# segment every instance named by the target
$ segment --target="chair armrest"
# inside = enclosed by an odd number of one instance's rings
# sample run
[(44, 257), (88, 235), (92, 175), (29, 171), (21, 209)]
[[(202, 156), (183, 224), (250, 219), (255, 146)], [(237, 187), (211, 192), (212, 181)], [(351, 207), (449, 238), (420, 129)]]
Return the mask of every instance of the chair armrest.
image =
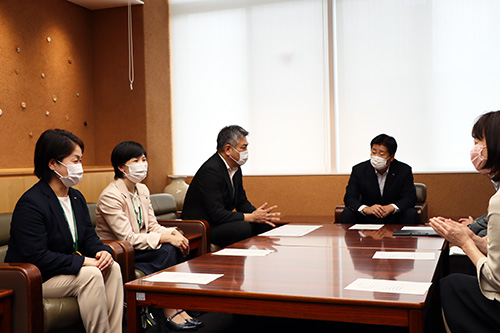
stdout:
[(344, 205), (339, 205), (335, 207), (334, 217), (335, 216), (334, 222), (336, 223), (340, 223), (340, 215), (343, 211), (345, 207)]
[(202, 249), (201, 253), (205, 254), (210, 252), (209, 245), (210, 247), (210, 228), (208, 223), (204, 220), (196, 220), (176, 219), (174, 220), (157, 220), (161, 225), (167, 227), (177, 227), (181, 229), (185, 233), (201, 234), (202, 238)]
[(115, 258), (115, 261), (119, 263), (120, 265), (123, 281), (125, 283), (133, 280), (135, 275), (134, 270), (135, 261), (134, 256), (134, 249), (132, 245), (128, 241), (112, 240), (103, 240), (103, 244), (110, 246), (111, 249)]
[(420, 224), (424, 224), (428, 222), (428, 206), (427, 202), (420, 202), (415, 205), (415, 210), (416, 208), (419, 218), (419, 220)]
[(27, 263), (0, 263), (0, 288), (13, 290), (12, 307), (12, 332), (18, 332), (43, 333), (42, 283), (41, 273), (35, 265)]

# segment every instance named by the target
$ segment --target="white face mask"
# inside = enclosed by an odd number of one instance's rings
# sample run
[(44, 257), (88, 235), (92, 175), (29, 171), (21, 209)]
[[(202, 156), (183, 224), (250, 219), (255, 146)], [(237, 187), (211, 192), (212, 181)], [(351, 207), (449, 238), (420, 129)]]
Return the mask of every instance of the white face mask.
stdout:
[(123, 172), (126, 177), (132, 182), (134, 183), (138, 183), (145, 179), (147, 175), (148, 168), (148, 164), (149, 163), (146, 162), (142, 163), (138, 163), (134, 164), (126, 165), (129, 169), (129, 173), (128, 174), (124, 172)]
[(389, 159), (385, 159), (381, 157), (373, 155), (371, 155), (370, 160), (372, 166), (378, 171), (384, 169), (387, 165), (387, 160)]
[(81, 163), (75, 164), (66, 165), (60, 161), (56, 161), (60, 164), (66, 167), (67, 168), (68, 176), (64, 177), (56, 171), (54, 169), (54, 171), (59, 177), (59, 178), (63, 184), (67, 187), (76, 186), (81, 180), (83, 176), (84, 171)]
[(231, 159), (237, 163), (240, 166), (244, 165), (247, 162), (248, 158), (248, 150), (243, 151), (239, 151), (235, 148), (231, 146), (235, 151), (239, 153), (239, 160), (235, 160), (231, 155), (229, 155)]

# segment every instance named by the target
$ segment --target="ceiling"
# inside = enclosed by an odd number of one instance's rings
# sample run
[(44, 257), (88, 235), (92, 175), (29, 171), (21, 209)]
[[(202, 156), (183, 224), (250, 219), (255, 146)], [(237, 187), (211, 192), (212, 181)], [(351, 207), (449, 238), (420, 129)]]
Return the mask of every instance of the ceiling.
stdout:
[(96, 10), (110, 8), (118, 7), (127, 6), (130, 1), (132, 5), (143, 5), (144, 2), (140, 0), (66, 0), (72, 3), (76, 4), (91, 10)]

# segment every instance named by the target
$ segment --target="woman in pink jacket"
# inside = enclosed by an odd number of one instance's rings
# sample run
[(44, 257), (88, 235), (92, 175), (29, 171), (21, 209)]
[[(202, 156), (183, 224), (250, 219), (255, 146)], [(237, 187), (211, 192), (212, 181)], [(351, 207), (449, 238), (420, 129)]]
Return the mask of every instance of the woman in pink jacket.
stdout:
[[(150, 193), (146, 185), (140, 183), (147, 175), (148, 166), (146, 152), (138, 142), (126, 141), (118, 144), (114, 149), (111, 156), (111, 160), (115, 173), (115, 180), (108, 185), (101, 194), (98, 201), (96, 211), (96, 230), (101, 239), (114, 239), (130, 241), (135, 250), (135, 267), (147, 275), (177, 264), (189, 253), (189, 241), (175, 228), (167, 228), (160, 225), (157, 221), (150, 200)], [(185, 311), (177, 309), (164, 309), (167, 327), (171, 330), (194, 330), (201, 326), (202, 322), (189, 316)]]

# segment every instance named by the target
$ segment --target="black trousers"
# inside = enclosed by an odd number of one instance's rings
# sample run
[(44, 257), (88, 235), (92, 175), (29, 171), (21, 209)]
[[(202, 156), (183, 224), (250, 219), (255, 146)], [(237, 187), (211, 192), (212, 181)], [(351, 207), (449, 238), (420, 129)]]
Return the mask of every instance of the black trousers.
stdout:
[(213, 225), (210, 226), (211, 232), (211, 243), (212, 243), (220, 247), (225, 247), (229, 245), (250, 237), (254, 236), (272, 229), (272, 227), (265, 223), (251, 223), (244, 221), (235, 221), (213, 226)]
[(410, 225), (419, 223), (419, 219), (418, 214), (415, 208), (410, 208), (404, 211), (399, 212), (388, 216), (384, 218), (378, 218), (373, 215), (364, 215), (358, 212), (355, 212), (350, 209), (346, 207), (343, 211), (340, 216), (340, 222), (348, 224), (358, 224), (356, 223), (365, 224), (403, 224)]
[(452, 274), (440, 280), (441, 301), (447, 323), (450, 329), (453, 333), (466, 332), (500, 332), (500, 302), (488, 299), (482, 294), (477, 277), (464, 274)]
[(162, 244), (160, 248), (155, 250), (135, 250), (135, 268), (139, 270), (148, 275), (153, 273), (175, 265), (183, 261), (184, 260), (181, 253), (179, 249), (170, 244)]

